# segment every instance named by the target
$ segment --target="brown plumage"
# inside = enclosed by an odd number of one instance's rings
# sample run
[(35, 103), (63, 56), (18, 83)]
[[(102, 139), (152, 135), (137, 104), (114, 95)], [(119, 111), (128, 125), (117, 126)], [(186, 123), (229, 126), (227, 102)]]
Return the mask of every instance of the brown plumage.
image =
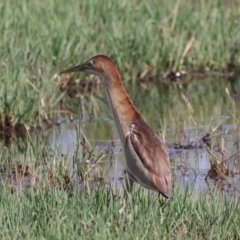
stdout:
[(64, 70), (59, 74), (82, 71), (99, 76), (104, 86), (105, 91), (119, 134), (124, 149), (127, 165), (127, 172), (129, 177), (130, 185), (131, 187), (133, 181), (140, 184), (146, 188), (160, 192), (167, 198), (171, 196), (171, 182), (170, 163), (165, 143), (161, 140), (156, 135), (143, 119), (133, 104), (126, 91), (122, 83), (121, 77), (115, 63), (108, 57), (103, 55), (99, 55), (92, 58), (80, 65)]

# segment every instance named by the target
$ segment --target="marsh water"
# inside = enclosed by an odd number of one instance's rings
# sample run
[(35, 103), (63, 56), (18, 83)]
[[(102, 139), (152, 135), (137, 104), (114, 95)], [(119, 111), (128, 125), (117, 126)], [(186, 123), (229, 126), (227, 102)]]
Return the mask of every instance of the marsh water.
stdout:
[[(240, 131), (239, 118), (240, 112), (238, 96), (239, 85), (237, 79), (225, 79), (213, 77), (205, 79), (198, 78), (176, 83), (152, 83), (151, 89), (144, 82), (139, 85), (125, 85), (128, 91), (137, 107), (149, 124), (157, 134), (163, 133), (169, 152), (174, 185), (184, 188), (187, 186), (199, 193), (206, 192), (211, 189), (217, 188), (226, 193), (240, 195), (240, 164), (239, 145)], [(101, 159), (92, 170), (94, 176), (95, 168), (101, 169), (102, 173), (106, 175), (106, 179), (114, 186), (121, 189), (125, 166), (125, 158), (120, 140), (104, 95), (102, 95), (98, 113), (96, 117), (84, 117), (80, 119), (77, 115), (73, 121), (58, 116), (58, 125), (48, 132), (49, 136), (50, 148), (67, 157), (70, 166), (74, 168), (72, 160), (78, 150), (79, 156), (83, 156), (85, 163), (91, 165), (95, 157), (101, 154)], [(217, 165), (222, 166), (220, 171), (214, 170)], [(91, 154), (86, 154), (86, 148), (92, 150)], [(84, 145), (79, 143), (85, 138)]]

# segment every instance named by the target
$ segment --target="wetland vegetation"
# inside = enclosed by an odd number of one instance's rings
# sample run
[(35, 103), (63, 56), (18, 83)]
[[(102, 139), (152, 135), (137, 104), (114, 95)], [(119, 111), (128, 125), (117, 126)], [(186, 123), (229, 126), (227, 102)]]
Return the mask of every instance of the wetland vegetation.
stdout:
[[(1, 66), (0, 109), (0, 235), (0, 239), (124, 239), (240, 239), (239, 191), (240, 187), (239, 125), (240, 67), (240, 2), (236, 0), (212, 1), (171, 0), (131, 1), (81, 1), (25, 0), (19, 1), (7, 0), (0, 2), (1, 21), (0, 62)], [(114, 59), (119, 68), (126, 88), (134, 103), (152, 128), (158, 133), (162, 132), (169, 148), (173, 181), (173, 197), (161, 205), (157, 194), (137, 187), (127, 202), (121, 196), (124, 174), (124, 156), (99, 78), (79, 74), (65, 75), (60, 78), (56, 73), (70, 66), (81, 63), (96, 54), (105, 54)]]

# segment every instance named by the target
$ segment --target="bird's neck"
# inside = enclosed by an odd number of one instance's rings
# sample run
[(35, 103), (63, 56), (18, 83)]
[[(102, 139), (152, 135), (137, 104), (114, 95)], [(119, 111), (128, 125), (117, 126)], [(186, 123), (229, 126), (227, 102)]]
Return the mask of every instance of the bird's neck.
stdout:
[(120, 80), (116, 85), (116, 83), (109, 85), (105, 86), (105, 91), (107, 96), (108, 102), (112, 111), (113, 116), (120, 136), (122, 143), (124, 144), (126, 136), (129, 134), (130, 126), (131, 128), (131, 123), (136, 119), (140, 117), (141, 117), (139, 113), (133, 104), (122, 84)]

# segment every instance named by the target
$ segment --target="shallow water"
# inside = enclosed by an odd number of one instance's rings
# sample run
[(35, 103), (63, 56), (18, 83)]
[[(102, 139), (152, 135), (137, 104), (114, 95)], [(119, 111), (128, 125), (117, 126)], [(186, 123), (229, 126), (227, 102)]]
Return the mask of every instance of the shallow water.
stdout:
[[(210, 168), (210, 160), (211, 156), (204, 146), (200, 144), (200, 139), (206, 134), (202, 127), (189, 127), (184, 130), (184, 134), (182, 131), (178, 131), (176, 127), (166, 129), (166, 141), (169, 151), (173, 180), (173, 184), (181, 188), (189, 187), (197, 193), (207, 192), (215, 187), (222, 190), (227, 193), (235, 194), (239, 196), (240, 190), (240, 156), (236, 155), (236, 157), (227, 161), (225, 166), (230, 170), (234, 171), (234, 175), (231, 174), (224, 179), (217, 176), (208, 176), (208, 172)], [(103, 152), (105, 155), (99, 164), (103, 170), (110, 169), (105, 178), (118, 188), (122, 188), (122, 181), (124, 177), (125, 163), (125, 159), (121, 143), (116, 132), (115, 126), (111, 120), (107, 119), (93, 119), (90, 121), (79, 122), (80, 130), (76, 128), (76, 124), (64, 124), (54, 129), (51, 139), (51, 145), (52, 149), (58, 148), (58, 153), (63, 154), (68, 156), (70, 165), (79, 141), (77, 135), (77, 130), (88, 136), (89, 142), (94, 149), (95, 153)], [(235, 154), (239, 151), (239, 142), (236, 141), (239, 134), (235, 126), (228, 124), (222, 124), (219, 128), (218, 133), (218, 137), (223, 145), (224, 151), (223, 159), (226, 159)], [(109, 125), (109, 136), (101, 139), (100, 136), (101, 129), (98, 128), (99, 125)], [(212, 153), (219, 157), (219, 145), (216, 140), (216, 143), (213, 147)], [(176, 138), (182, 144), (181, 147), (176, 146)], [(83, 148), (79, 147), (79, 153), (81, 157)], [(91, 159), (86, 159), (86, 162), (91, 162)], [(169, 139), (167, 136), (176, 136)], [(226, 119), (223, 115), (221, 118)], [(105, 131), (104, 126), (102, 131)], [(92, 137), (95, 135), (99, 137)]]

